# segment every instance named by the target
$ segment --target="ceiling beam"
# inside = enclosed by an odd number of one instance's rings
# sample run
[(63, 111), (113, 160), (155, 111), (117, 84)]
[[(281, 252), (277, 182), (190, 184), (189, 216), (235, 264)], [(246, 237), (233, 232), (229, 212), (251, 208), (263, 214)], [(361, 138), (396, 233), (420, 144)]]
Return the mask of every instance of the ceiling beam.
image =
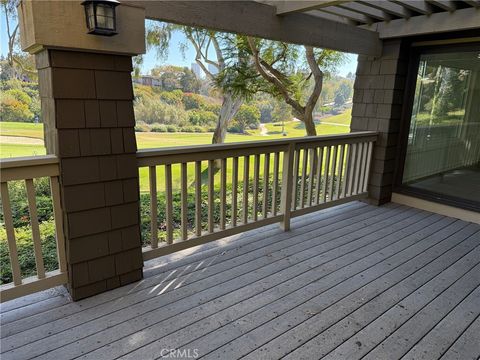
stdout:
[(304, 12), (310, 10), (317, 9), (328, 6), (336, 5), (345, 1), (332, 1), (328, 0), (306, 1), (291, 1), (285, 0), (283, 1), (271, 1), (268, 3), (275, 6), (277, 11), (277, 15), (283, 15), (288, 14), (294, 12)]
[(275, 7), (262, 3), (251, 1), (131, 1), (134, 5), (144, 7), (147, 18), (159, 20), (183, 25), (206, 28), (292, 43), (301, 44), (359, 54), (377, 56), (381, 53), (382, 44), (375, 32), (349, 25), (301, 13), (294, 13), (283, 16), (277, 16)]
[(360, 3), (352, 2), (353, 3), (349, 3), (339, 4), (338, 7), (339, 7), (356, 12), (381, 21), (388, 21), (392, 19), (392, 18), (389, 14), (382, 10), (372, 7), (361, 4)]
[(401, 1), (394, 1), (394, 2), (411, 10), (417, 12), (421, 14), (428, 15), (432, 14), (434, 11), (431, 5), (426, 2), (427, 1), (421, 0), (403, 0)]
[(409, 18), (412, 16), (412, 12), (407, 8), (395, 3), (387, 1), (358, 1), (358, 3), (361, 3), (367, 6), (375, 8), (386, 12), (392, 15), (402, 18)]
[(402, 37), (427, 34), (439, 33), (452, 31), (471, 30), (480, 30), (480, 8), (466, 8), (457, 10), (454, 12), (444, 12), (434, 13), (428, 16), (415, 16), (408, 19), (399, 19), (388, 22), (379, 22), (370, 26), (366, 25), (360, 26), (362, 28), (374, 30), (378, 32), (381, 39)]

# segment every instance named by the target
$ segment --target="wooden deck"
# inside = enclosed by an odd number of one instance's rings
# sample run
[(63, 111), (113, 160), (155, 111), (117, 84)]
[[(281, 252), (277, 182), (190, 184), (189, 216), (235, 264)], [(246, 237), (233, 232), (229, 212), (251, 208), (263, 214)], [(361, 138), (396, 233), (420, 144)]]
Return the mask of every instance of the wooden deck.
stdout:
[[(243, 357), (250, 359), (401, 359), (477, 359), (480, 353), (480, 225), (394, 204), (378, 207), (355, 202), (294, 219), (291, 232), (284, 233), (274, 225), (146, 263), (145, 280), (75, 303), (71, 302), (64, 291), (54, 290), (2, 304), (1, 359), (69, 359), (78, 357), (92, 359), (146, 359), (162, 357), (183, 358), (233, 359)], [(169, 349), (181, 350), (172, 354)]]

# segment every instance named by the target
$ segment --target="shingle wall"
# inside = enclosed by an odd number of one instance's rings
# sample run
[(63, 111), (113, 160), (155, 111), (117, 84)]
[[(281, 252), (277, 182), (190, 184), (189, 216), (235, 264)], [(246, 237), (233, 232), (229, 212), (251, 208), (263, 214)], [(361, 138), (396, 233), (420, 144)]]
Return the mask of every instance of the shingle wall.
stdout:
[(389, 202), (391, 197), (395, 164), (399, 153), (397, 149), (398, 141), (408, 62), (408, 52), (401, 40), (384, 41), (382, 57), (376, 58), (359, 55), (354, 90), (352, 114), (351, 131), (361, 131), (370, 130), (379, 132), (379, 138), (374, 149), (374, 159), (370, 175), (369, 188), (370, 199), (377, 204)]
[(70, 291), (74, 299), (79, 299), (141, 279), (143, 262), (142, 258), (139, 219), (139, 182), (136, 161), (136, 143), (134, 130), (133, 95), (131, 76), (131, 57), (55, 50), (45, 50), (36, 55), (39, 74), (47, 151), (57, 155), (60, 161), (62, 202), (65, 215), (65, 229)]

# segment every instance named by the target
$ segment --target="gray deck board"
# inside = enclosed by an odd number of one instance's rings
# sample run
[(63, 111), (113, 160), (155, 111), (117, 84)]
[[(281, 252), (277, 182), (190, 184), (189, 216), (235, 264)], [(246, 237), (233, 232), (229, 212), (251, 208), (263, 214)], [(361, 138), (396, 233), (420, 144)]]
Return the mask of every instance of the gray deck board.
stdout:
[(356, 202), (296, 218), (291, 231), (284, 233), (275, 226), (270, 226), (148, 262), (143, 281), (74, 303), (62, 292), (54, 291), (3, 304), (0, 309), (2, 359), (71, 359), (80, 357), (88, 359), (155, 359), (161, 357), (163, 349), (191, 349), (204, 358), (235, 359), (243, 356), (250, 359), (313, 358), (349, 359), (354, 358), (425, 359), (474, 357), (480, 355), (473, 331), (479, 327), (480, 298), (480, 226), (451, 218), (394, 204), (378, 207)]

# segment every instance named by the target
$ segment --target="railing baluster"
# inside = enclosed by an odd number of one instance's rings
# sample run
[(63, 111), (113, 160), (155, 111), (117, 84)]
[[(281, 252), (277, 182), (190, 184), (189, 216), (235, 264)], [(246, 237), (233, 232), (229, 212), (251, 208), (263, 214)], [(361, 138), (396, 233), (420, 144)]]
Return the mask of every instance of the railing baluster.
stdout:
[(269, 189), (270, 167), (270, 155), (269, 153), (265, 153), (264, 158), (264, 169), (263, 190), (263, 201), (262, 206), (263, 204), (262, 214), (264, 219), (268, 217), (268, 205)]
[(261, 155), (257, 154), (254, 157), (254, 173), (253, 194), (253, 220), (256, 221), (258, 220), (258, 203), (259, 183), (260, 161), (260, 156)]
[(361, 160), (362, 152), (363, 148), (362, 143), (358, 143), (357, 146), (357, 150), (355, 160), (355, 172), (353, 190), (352, 195), (354, 195), (358, 194), (358, 189), (359, 179)]
[(293, 179), (292, 190), (293, 194), (292, 199), (292, 210), (296, 210), (297, 206), (297, 196), (298, 176), (299, 171), (300, 155), (300, 150), (294, 150), (293, 159)]
[(363, 192), (367, 192), (368, 190), (368, 185), (370, 174), (370, 169), (372, 158), (373, 147), (373, 143), (369, 141), (368, 145), (368, 149), (366, 163), (365, 167), (366, 169), (365, 176), (365, 180), (364, 185)]
[(316, 202), (314, 203), (319, 204), (320, 202), (321, 183), (322, 177), (323, 159), (324, 155), (323, 151), (323, 147), (318, 148), (318, 162), (316, 172), (316, 192), (315, 190)]
[(187, 206), (188, 199), (187, 176), (187, 163), (182, 163), (181, 166), (181, 234), (182, 240), (187, 240), (188, 236), (187, 227), (188, 223), (187, 216), (188, 207)]
[(327, 200), (327, 192), (329, 180), (330, 159), (331, 151), (331, 147), (327, 145), (326, 150), (325, 163), (324, 172), (323, 195), (322, 193), (323, 201), (321, 202), (325, 203)]
[(227, 161), (224, 157), (221, 161), (221, 181), (220, 188), (221, 186), (220, 193), (220, 229), (223, 230), (225, 229), (226, 217), (226, 199), (227, 177)]
[(353, 145), (349, 144), (344, 146), (346, 146), (346, 158), (344, 166), (345, 166), (343, 182), (342, 180), (341, 198), (346, 197), (347, 188), (347, 184), (349, 180), (350, 174), (350, 170), (351, 152), (352, 146)]
[(331, 174), (329, 190), (329, 201), (332, 201), (334, 198), (334, 187), (336, 175), (336, 168), (337, 156), (338, 146), (333, 146), (333, 151), (331, 169)]
[(359, 183), (357, 192), (359, 193), (363, 192), (364, 183), (365, 177), (365, 168), (367, 152), (367, 148), (368, 144), (366, 143), (362, 143), (362, 148), (361, 159), (360, 170)]
[(356, 159), (358, 144), (355, 143), (350, 145), (351, 147), (351, 151), (349, 160), (350, 164), (349, 165), (349, 175), (348, 190), (347, 195), (350, 195), (349, 196), (353, 195), (353, 189), (354, 179), (356, 175), (355, 172), (356, 163)]
[(208, 232), (213, 234), (214, 230), (214, 160), (209, 160), (208, 163)]
[(274, 163), (273, 176), (272, 197), (272, 212), (273, 216), (277, 216), (277, 201), (278, 185), (279, 165), (279, 159), (280, 157), (278, 152), (274, 152)]
[(243, 210), (242, 208), (243, 223), (246, 224), (248, 223), (248, 210), (249, 206), (248, 202), (249, 188), (249, 157), (248, 155), (244, 157), (244, 161), (243, 182), (243, 200), (242, 204)]
[(281, 225), (284, 231), (288, 231), (290, 228), (291, 208), (292, 200), (292, 192), (296, 185), (293, 181), (292, 173), (294, 169), (294, 157), (296, 152), (295, 149), (295, 143), (291, 142), (288, 147), (284, 153), (282, 172), (281, 204), (281, 211), (283, 214), (283, 219)]
[(309, 173), (308, 193), (307, 194), (307, 204), (308, 206), (312, 206), (312, 199), (313, 193), (314, 179), (315, 169), (316, 159), (317, 153), (316, 148), (313, 148), (308, 150), (310, 152)]
[(302, 176), (300, 188), (300, 208), (304, 208), (305, 206), (305, 190), (307, 173), (308, 157), (308, 152), (310, 152), (306, 149), (303, 150), (302, 172)]
[(344, 163), (344, 159), (345, 145), (341, 145), (339, 146), (340, 152), (340, 156), (338, 165), (338, 169), (337, 173), (338, 173), (336, 185), (336, 194), (335, 199), (340, 199), (341, 197), (341, 184), (343, 180), (342, 178), (343, 174)]
[(234, 157), (233, 159), (232, 180), (232, 211), (231, 216), (232, 226), (236, 226), (237, 225), (238, 199), (238, 157)]
[(157, 197), (157, 185), (156, 170), (156, 166), (149, 166), (149, 174), (150, 196), (150, 206), (151, 228), (151, 248), (158, 248), (158, 213), (157, 208), (158, 204)]
[(172, 182), (172, 165), (168, 164), (165, 167), (165, 181), (166, 203), (166, 236), (167, 244), (172, 244), (173, 240), (173, 205)]
[(54, 219), (55, 223), (56, 244), (57, 248), (57, 257), (59, 265), (59, 269), (61, 273), (65, 273), (67, 271), (67, 267), (65, 253), (65, 238), (63, 230), (63, 216), (60, 199), (60, 189), (58, 177), (55, 176), (50, 178), (50, 183), (52, 199)]
[(32, 236), (37, 273), (37, 277), (40, 279), (45, 277), (45, 271), (41, 243), (40, 232), (37, 212), (34, 183), (32, 179), (26, 179), (25, 181), (27, 196), (32, 232)]
[(3, 212), (9, 251), (10, 264), (12, 269), (13, 281), (16, 286), (22, 284), (21, 272), (19, 264), (18, 257), (15, 235), (11, 208), (8, 190), (8, 186), (6, 182), (3, 182), (0, 184), (1, 188), (1, 193)]
[(195, 164), (195, 225), (196, 237), (201, 236), (202, 232), (202, 200), (201, 177), (201, 161), (196, 161)]

